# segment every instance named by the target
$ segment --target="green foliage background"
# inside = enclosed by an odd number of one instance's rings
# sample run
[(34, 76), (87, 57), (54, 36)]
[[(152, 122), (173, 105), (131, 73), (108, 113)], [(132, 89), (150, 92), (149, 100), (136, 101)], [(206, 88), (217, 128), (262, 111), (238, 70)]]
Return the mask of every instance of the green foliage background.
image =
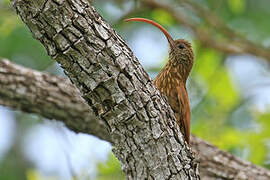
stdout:
[[(244, 96), (239, 84), (227, 63), (228, 54), (206, 46), (190, 33), (187, 37), (191, 37), (196, 57), (196, 61), (190, 78), (188, 84), (188, 89), (191, 95), (192, 113), (192, 133), (224, 150), (258, 165), (270, 168), (269, 159), (270, 109), (262, 111), (255, 106), (251, 97)], [(269, 9), (270, 5), (270, 1), (266, 0), (230, 0), (226, 1), (206, 0), (200, 0), (199, 3), (213, 12), (229, 26), (242, 35), (243, 37), (261, 45), (268, 46), (270, 43), (269, 38), (270, 26), (269, 19), (270, 13)], [(37, 41), (33, 39), (29, 31), (14, 12), (10, 5), (9, 1), (2, 1), (0, 3), (0, 56), (11, 60), (19, 64), (39, 70), (48, 70), (53, 62), (47, 55), (44, 48)], [(140, 8), (140, 1), (116, 1), (94, 1), (95, 6), (105, 19), (107, 19), (113, 26), (125, 39), (129, 39), (131, 35), (146, 24), (127, 25), (122, 23), (121, 18), (128, 12), (127, 9), (139, 9), (129, 15), (133, 17), (143, 17), (156, 20), (157, 21), (176, 34), (184, 30), (192, 32), (176, 22), (172, 15), (160, 9), (154, 9)], [(13, 153), (8, 153), (6, 157), (0, 163), (0, 173), (0, 179), (16, 179), (29, 170), (25, 165), (31, 167), (26, 163), (16, 163), (21, 160), (12, 157)], [(124, 176), (120, 169), (120, 164), (111, 154), (106, 164), (98, 164), (99, 171), (98, 180), (113, 179), (124, 179)], [(150, 74), (156, 74), (161, 69), (161, 65), (166, 63), (167, 59), (150, 67), (145, 67)], [(33, 124), (22, 123), (22, 132), (27, 130), (23, 124), (27, 127)], [(179, 6), (178, 1), (163, 1), (169, 3)], [(207, 29), (208, 25), (202, 22), (200, 27)], [(269, 77), (269, 72), (266, 72), (266, 77)], [(216, 32), (217, 36), (223, 36)], [(256, 63), (262, 63), (261, 60)], [(114, 10), (109, 11), (110, 8)]]

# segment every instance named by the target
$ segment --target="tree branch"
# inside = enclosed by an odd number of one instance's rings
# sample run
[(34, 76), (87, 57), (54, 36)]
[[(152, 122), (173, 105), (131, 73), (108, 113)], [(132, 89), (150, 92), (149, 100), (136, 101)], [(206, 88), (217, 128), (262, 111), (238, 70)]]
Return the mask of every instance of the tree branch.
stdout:
[(200, 164), (200, 174), (203, 180), (226, 180), (230, 179), (237, 180), (266, 180), (270, 179), (270, 171), (264, 168), (255, 165), (247, 161), (242, 160), (224, 151), (220, 150), (216, 147), (200, 139), (193, 136), (191, 140), (193, 150), (198, 153)]
[(104, 140), (111, 142), (111, 139), (104, 123), (96, 116), (94, 112), (89, 110), (87, 103), (81, 97), (79, 91), (71, 84), (69, 80), (33, 70), (16, 65), (6, 60), (2, 60), (0, 63), (0, 104), (6, 106), (26, 112), (39, 114), (46, 118), (59, 120), (65, 123), (67, 127), (76, 132), (92, 134)]
[[(62, 78), (50, 75), (16, 65), (6, 60), (0, 62), (0, 90), (0, 104), (27, 112), (40, 114), (45, 117), (62, 121), (71, 129), (77, 132), (82, 132), (96, 136), (107, 141), (112, 142), (109, 134), (107, 131), (101, 132), (105, 128), (105, 124), (100, 124), (100, 119), (88, 112), (88, 106), (80, 96), (80, 94), (76, 88), (67, 80)], [(200, 139), (193, 136), (191, 140), (192, 149), (196, 152), (200, 165), (200, 170), (201, 178), (206, 180), (217, 179), (258, 179), (262, 180), (270, 179), (270, 171), (247, 162), (221, 150)], [(76, 122), (76, 126), (74, 126), (72, 122)]]
[(185, 143), (180, 130), (176, 123), (174, 115), (169, 105), (160, 95), (158, 91), (132, 52), (121, 38), (116, 33), (102, 18), (89, 3), (87, 0), (42, 0), (38, 1), (34, 0), (13, 0), (13, 5), (19, 15), (31, 31), (34, 37), (40, 41), (46, 48), (49, 55), (55, 59), (63, 68), (68, 76), (80, 91), (83, 97), (89, 105), (90, 112), (94, 112), (95, 116), (105, 122), (112, 138), (113, 152), (120, 161), (123, 169), (126, 175), (127, 179), (199, 179), (197, 168), (197, 163), (195, 162), (190, 149)]

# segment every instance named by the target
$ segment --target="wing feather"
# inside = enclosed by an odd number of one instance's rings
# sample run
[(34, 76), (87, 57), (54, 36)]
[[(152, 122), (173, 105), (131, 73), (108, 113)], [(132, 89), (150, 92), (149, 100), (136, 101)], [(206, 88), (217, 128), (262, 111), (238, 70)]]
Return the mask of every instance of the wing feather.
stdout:
[(177, 88), (176, 88), (178, 93), (177, 94), (178, 101), (181, 109), (180, 115), (183, 117), (179, 118), (183, 121), (181, 122), (180, 122), (183, 127), (181, 127), (182, 131), (183, 135), (184, 134), (186, 140), (190, 145), (190, 106), (188, 96), (186, 89), (184, 85), (179, 85), (181, 86), (177, 86)]

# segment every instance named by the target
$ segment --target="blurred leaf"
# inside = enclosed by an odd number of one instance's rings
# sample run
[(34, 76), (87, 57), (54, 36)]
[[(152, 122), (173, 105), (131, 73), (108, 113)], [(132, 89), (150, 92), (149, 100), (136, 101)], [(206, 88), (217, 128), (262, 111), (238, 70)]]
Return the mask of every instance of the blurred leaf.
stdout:
[(269, 123), (270, 117), (270, 113), (266, 112), (268, 113), (258, 114), (257, 122), (258, 122), (260, 126), (260, 130), (264, 137), (270, 137), (270, 121)]
[(264, 139), (265, 137), (258, 133), (249, 133), (246, 138), (246, 142), (249, 146), (249, 155), (248, 160), (252, 162), (253, 163), (260, 165), (264, 165), (263, 164), (267, 156), (267, 147), (264, 141)]
[(232, 12), (236, 14), (239, 14), (245, 11), (245, 7), (246, 1), (244, 0), (228, 0), (227, 3), (228, 1), (228, 5)]
[(227, 68), (222, 65), (222, 55), (218, 52), (214, 50), (210, 49), (200, 49), (197, 51), (197, 55), (196, 59), (197, 65), (195, 68), (196, 73), (203, 78), (208, 88), (208, 92), (209, 96), (213, 96), (221, 107), (219, 107), (225, 109), (230, 109), (238, 100), (238, 96), (239, 96), (232, 83), (228, 74), (227, 69)]
[(10, 0), (2, 0), (3, 4), (7, 4), (5, 5), (10, 4)]
[[(53, 63), (51, 59), (47, 54), (44, 47), (42, 46), (40, 42), (39, 42), (32, 37), (29, 31), (25, 26), (20, 23), (19, 23), (14, 27), (13, 27), (8, 30), (4, 34), (0, 35), (0, 57), (2, 57), (7, 58), (16, 63), (28, 67), (39, 70), (43, 70)], [(3, 24), (0, 24), (0, 29), (2, 29)], [(0, 20), (1, 22), (1, 18), (0, 16)]]
[(216, 83), (212, 83), (212, 86), (210, 86), (209, 93), (210, 95), (215, 96), (215, 97), (220, 105), (224, 108), (229, 109), (235, 105), (238, 100), (238, 94), (233, 85), (228, 75), (227, 70), (227, 69), (223, 67), (216, 71), (215, 76), (216, 81), (213, 81)]
[(167, 12), (161, 9), (156, 9), (154, 10), (153, 10), (151, 14), (153, 18), (156, 21), (163, 26), (168, 26), (172, 24), (173, 24), (174, 21), (171, 15)]
[[(238, 131), (233, 128), (225, 127), (220, 134), (214, 138), (214, 144), (216, 144), (219, 148), (224, 149), (230, 150), (231, 149), (234, 147), (243, 147), (241, 143), (241, 139), (243, 138), (243, 134), (242, 133)], [(222, 139), (222, 140), (219, 139), (223, 138)]]
[(212, 78), (210, 77), (213, 76), (217, 69), (220, 65), (221, 54), (214, 50), (205, 48), (200, 48), (196, 50), (196, 62), (194, 66), (193, 71), (196, 71), (196, 73), (206, 79)]
[(120, 163), (113, 154), (110, 154), (108, 161), (107, 160), (106, 164), (99, 164), (98, 166), (98, 170), (99, 174), (97, 180), (112, 180), (110, 179), (124, 180), (125, 178), (125, 176), (122, 170), (121, 171), (121, 167)]
[(40, 179), (39, 174), (36, 170), (32, 169), (30, 170), (28, 170), (27, 173), (27, 180), (40, 180), (41, 178)]
[(7, 16), (10, 18), (2, 18), (0, 21), (0, 36), (8, 36), (16, 27), (19, 23), (20, 23), (19, 18), (16, 14), (12, 13), (9, 11), (2, 11), (1, 14), (1, 16)]
[(57, 180), (57, 178), (51, 177), (42, 176), (36, 169), (31, 169), (27, 171), (27, 180)]

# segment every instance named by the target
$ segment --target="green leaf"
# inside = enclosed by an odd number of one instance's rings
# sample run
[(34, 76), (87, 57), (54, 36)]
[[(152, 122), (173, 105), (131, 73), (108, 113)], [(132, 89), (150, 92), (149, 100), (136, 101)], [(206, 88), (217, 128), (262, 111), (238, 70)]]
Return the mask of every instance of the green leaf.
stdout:
[(228, 0), (227, 3), (228, 1), (228, 5), (232, 12), (236, 14), (239, 14), (244, 12), (245, 10), (246, 1), (244, 0)]

